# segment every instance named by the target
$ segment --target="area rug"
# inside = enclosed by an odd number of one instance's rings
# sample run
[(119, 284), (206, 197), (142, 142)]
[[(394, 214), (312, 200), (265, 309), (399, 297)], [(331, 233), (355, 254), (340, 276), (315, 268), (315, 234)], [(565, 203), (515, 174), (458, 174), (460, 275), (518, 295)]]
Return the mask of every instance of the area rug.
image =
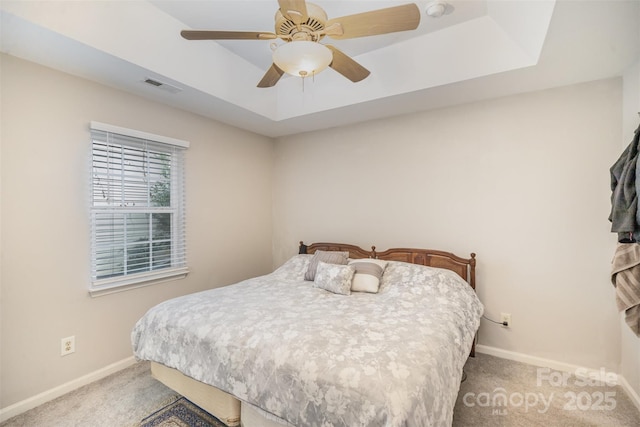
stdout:
[(138, 427), (226, 427), (224, 423), (183, 397), (179, 397), (157, 411), (142, 420)]

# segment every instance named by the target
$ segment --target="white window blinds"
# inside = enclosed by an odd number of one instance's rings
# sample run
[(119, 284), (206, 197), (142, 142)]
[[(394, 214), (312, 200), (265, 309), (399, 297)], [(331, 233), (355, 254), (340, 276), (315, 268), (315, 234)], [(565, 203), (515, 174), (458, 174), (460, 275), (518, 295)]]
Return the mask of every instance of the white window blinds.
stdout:
[(96, 295), (148, 284), (155, 281), (183, 276), (187, 273), (186, 257), (184, 200), (184, 151), (189, 146), (187, 142), (98, 123), (91, 122), (92, 159), (91, 192), (91, 294)]

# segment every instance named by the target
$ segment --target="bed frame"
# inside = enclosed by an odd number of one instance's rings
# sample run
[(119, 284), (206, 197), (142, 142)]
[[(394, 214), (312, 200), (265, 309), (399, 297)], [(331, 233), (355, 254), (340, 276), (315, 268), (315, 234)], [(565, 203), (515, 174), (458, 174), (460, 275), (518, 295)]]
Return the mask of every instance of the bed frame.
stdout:
[(370, 251), (365, 250), (357, 246), (348, 244), (332, 243), (315, 243), (310, 245), (306, 245), (300, 240), (299, 254), (313, 254), (316, 250), (333, 251), (348, 251), (350, 258), (370, 258), (393, 261), (398, 261), (452, 270), (463, 278), (475, 291), (475, 279), (476, 253), (471, 253), (468, 259), (460, 257), (452, 253), (443, 251), (426, 249), (398, 248), (389, 249), (382, 252), (377, 252), (375, 246), (372, 246)]
[[(241, 418), (243, 427), (281, 427), (282, 424), (267, 418), (250, 406), (244, 405), (232, 395), (213, 387), (186, 376), (178, 371), (155, 362), (151, 362), (151, 370), (152, 376), (216, 417), (229, 427), (239, 426)], [(299, 254), (313, 254), (316, 250), (335, 251), (349, 251), (349, 257), (354, 259), (367, 258), (405, 262), (450, 270), (461, 276), (475, 291), (475, 278), (476, 254), (472, 252), (469, 259), (457, 256), (452, 253), (438, 250), (403, 248), (394, 248), (378, 253), (374, 245), (369, 251), (354, 245), (337, 243), (316, 243), (306, 246), (301, 240), (299, 248)], [(470, 353), (471, 358), (475, 356), (475, 338)]]

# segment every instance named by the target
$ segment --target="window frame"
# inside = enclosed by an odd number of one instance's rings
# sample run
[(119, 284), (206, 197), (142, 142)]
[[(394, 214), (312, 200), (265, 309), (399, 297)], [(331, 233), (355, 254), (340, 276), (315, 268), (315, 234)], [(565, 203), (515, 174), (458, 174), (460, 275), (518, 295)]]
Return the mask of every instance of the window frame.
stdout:
[[(184, 187), (185, 153), (190, 144), (186, 141), (93, 121), (90, 124), (90, 167), (91, 171), (89, 187), (90, 195), (90, 237), (91, 241), (90, 260), (90, 279), (89, 292), (92, 297), (128, 290), (186, 277), (188, 270), (186, 254), (186, 228)], [(171, 266), (142, 272), (126, 273), (126, 267), (122, 274), (111, 277), (97, 278), (97, 252), (101, 245), (97, 243), (97, 217), (107, 215), (122, 216), (123, 223), (129, 215), (142, 213), (149, 215), (149, 222), (153, 222), (153, 214), (164, 213), (171, 213), (171, 247), (170, 260)], [(145, 154), (139, 158), (145, 159), (145, 169), (149, 161), (148, 152), (171, 154), (170, 170), (170, 206), (153, 206), (148, 202), (147, 206), (125, 207), (116, 204), (95, 206), (94, 194), (100, 187), (95, 182), (94, 158), (97, 144), (127, 147), (128, 150), (142, 150)], [(153, 226), (149, 225), (148, 245), (152, 249), (154, 241), (152, 234)], [(132, 243), (123, 240), (123, 248)], [(123, 258), (125, 266), (127, 260), (125, 251)], [(148, 262), (151, 263), (153, 258), (150, 252)], [(126, 233), (127, 226), (123, 225), (122, 232)], [(113, 137), (115, 142), (108, 141)]]

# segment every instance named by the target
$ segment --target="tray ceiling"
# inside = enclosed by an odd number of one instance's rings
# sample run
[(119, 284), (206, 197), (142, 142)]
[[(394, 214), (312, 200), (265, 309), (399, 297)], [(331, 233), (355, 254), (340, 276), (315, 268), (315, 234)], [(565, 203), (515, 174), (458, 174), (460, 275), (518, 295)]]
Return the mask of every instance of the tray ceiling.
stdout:
[[(284, 77), (275, 87), (264, 89), (255, 87), (271, 64), (271, 40), (188, 41), (179, 36), (182, 29), (273, 31), (277, 1), (45, 1), (5, 1), (1, 1), (1, 51), (269, 136), (279, 136), (504, 95), (617, 75), (640, 55), (640, 35), (637, 24), (640, 13), (640, 2), (632, 0), (615, 2), (531, 0), (501, 1), (448, 1), (453, 12), (436, 19), (424, 13), (429, 1), (416, 2), (422, 12), (418, 30), (331, 42), (371, 71), (369, 78), (355, 84), (329, 68), (312, 78)], [(394, 1), (315, 1), (333, 18), (405, 3)], [(144, 82), (149, 79), (163, 84), (157, 87)]]

